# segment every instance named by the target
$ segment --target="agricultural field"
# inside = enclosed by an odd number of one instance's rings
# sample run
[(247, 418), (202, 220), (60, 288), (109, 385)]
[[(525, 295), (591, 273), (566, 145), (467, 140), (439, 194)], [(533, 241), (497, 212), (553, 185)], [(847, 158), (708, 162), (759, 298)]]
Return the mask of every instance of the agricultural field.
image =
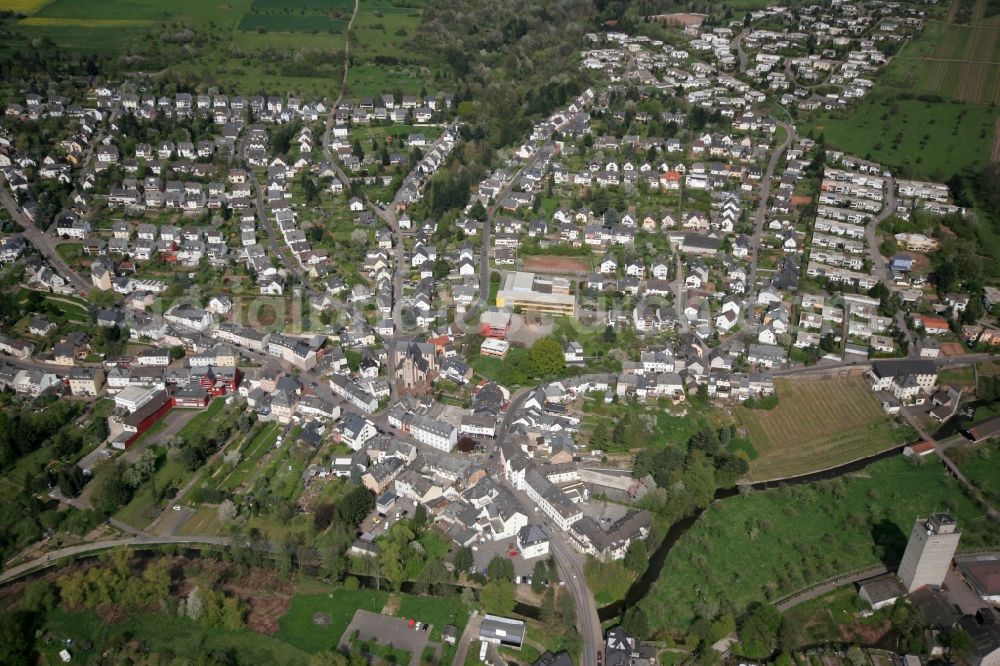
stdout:
[(713, 617), (720, 612), (731, 611), (738, 615), (752, 601), (775, 600), (828, 577), (900, 558), (915, 517), (944, 509), (955, 514), (964, 532), (960, 549), (969, 552), (1000, 545), (1000, 536), (980, 509), (960, 491), (956, 481), (946, 475), (939, 465), (912, 463), (898, 455), (841, 478), (730, 497), (713, 503), (667, 555), (663, 574), (642, 603), (652, 628), (659, 630), (684, 629), (698, 616)]
[[(166, 5), (148, 0), (0, 0), (0, 9), (14, 10), (25, 16), (7, 25), (28, 38), (45, 37), (71, 52), (111, 55), (143, 46), (151, 69), (167, 68), (179, 75), (247, 93), (280, 89), (307, 96), (334, 97), (340, 89), (347, 29), (354, 7), (353, 0), (231, 0), (219, 5), (183, 0)], [(433, 71), (413, 68), (414, 61), (398, 32), (413, 33), (421, 20), (419, 3), (404, 7), (389, 0), (366, 1), (356, 29), (352, 55), (362, 64), (379, 55), (390, 59), (357, 71), (358, 81), (374, 88), (371, 93), (395, 89), (414, 93), (433, 81)]]
[(195, 0), (179, 0), (167, 4), (135, 0), (53, 0), (49, 2), (34, 2), (30, 0), (0, 0), (0, 9), (21, 5), (36, 5), (35, 11), (17, 10), (29, 15), (14, 26), (18, 31), (30, 37), (47, 37), (68, 50), (80, 52), (114, 52), (133, 42), (153, 27), (169, 23), (187, 23), (199, 26), (235, 24), (248, 8), (251, 0), (234, 0), (221, 4), (202, 3)]
[(1000, 102), (1000, 16), (985, 17), (987, 0), (961, 0), (961, 6), (971, 5), (968, 24), (931, 20), (917, 39), (905, 46), (893, 59), (885, 74), (887, 83), (919, 93), (938, 95), (945, 99), (981, 104), (995, 104)]
[[(828, 468), (876, 453), (909, 440), (909, 429), (896, 427), (872, 395), (861, 376), (845, 378), (822, 378), (802, 380), (776, 379), (776, 391), (779, 398), (778, 406), (770, 410), (738, 408), (737, 415), (759, 457), (751, 461), (749, 476), (754, 482), (799, 475)], [(803, 414), (811, 415), (807, 420)]]
[(311, 1), (291, 0), (253, 0), (238, 25), (239, 31), (312, 33), (323, 32), (337, 33), (345, 31), (355, 4), (350, 0)]
[(359, 3), (358, 14), (352, 27), (351, 57), (353, 62), (348, 74), (347, 88), (351, 95), (371, 95), (390, 91), (410, 94), (419, 92), (424, 86), (433, 91), (434, 72), (433, 65), (426, 56), (415, 49), (410, 40), (420, 24), (422, 0), (413, 1), (401, 0), (365, 0)]
[(990, 159), (1000, 158), (1000, 142), (997, 131), (1000, 121), (996, 105), (1000, 100), (1000, 15), (986, 17), (987, 0), (955, 0), (945, 20), (928, 20), (923, 31), (899, 51), (880, 76), (872, 93), (855, 107), (844, 113), (814, 115), (799, 123), (802, 133), (822, 134), (831, 145), (863, 156), (867, 155), (914, 177), (944, 180), (966, 167), (980, 167)]
[(346, 28), (347, 23), (343, 20), (321, 15), (247, 14), (240, 20), (239, 27), (240, 31), (281, 32), (309, 33), (326, 32), (331, 34), (343, 32)]

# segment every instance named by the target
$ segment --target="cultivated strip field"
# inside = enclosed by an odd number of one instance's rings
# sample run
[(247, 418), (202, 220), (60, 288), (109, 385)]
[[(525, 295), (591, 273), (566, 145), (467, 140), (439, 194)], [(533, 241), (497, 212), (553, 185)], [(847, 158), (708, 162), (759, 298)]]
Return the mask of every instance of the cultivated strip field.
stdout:
[(552, 274), (568, 274), (585, 275), (592, 270), (590, 258), (584, 257), (579, 257), (548, 255), (525, 255), (524, 260), (524, 270), (534, 272)]
[(949, 13), (944, 21), (928, 21), (923, 34), (901, 51), (891, 67), (919, 93), (939, 95), (943, 98), (975, 103), (994, 104), (1000, 102), (1000, 16), (985, 17), (987, 6), (986, 0), (975, 0), (967, 16), (968, 24), (955, 22), (963, 0), (956, 0), (950, 6)]
[(752, 410), (740, 407), (737, 412), (751, 442), (760, 455), (750, 463), (749, 476), (753, 482), (798, 475), (831, 467), (873, 454), (903, 442), (907, 434), (902, 430), (896, 429), (868, 388), (863, 378), (856, 376), (844, 378), (777, 379), (775, 388), (780, 398), (780, 404), (773, 410)]
[(996, 127), (994, 135), (994, 141), (991, 153), (991, 162), (1000, 162), (1000, 116), (998, 116), (996, 123)]

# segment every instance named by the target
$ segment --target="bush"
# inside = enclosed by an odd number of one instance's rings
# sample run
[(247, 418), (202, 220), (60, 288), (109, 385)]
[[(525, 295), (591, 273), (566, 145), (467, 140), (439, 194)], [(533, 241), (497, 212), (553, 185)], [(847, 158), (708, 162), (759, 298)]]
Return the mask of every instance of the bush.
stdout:
[(779, 399), (777, 395), (773, 395), (769, 396), (764, 396), (760, 398), (749, 398), (742, 402), (743, 406), (749, 409), (772, 410), (777, 407), (779, 403)]

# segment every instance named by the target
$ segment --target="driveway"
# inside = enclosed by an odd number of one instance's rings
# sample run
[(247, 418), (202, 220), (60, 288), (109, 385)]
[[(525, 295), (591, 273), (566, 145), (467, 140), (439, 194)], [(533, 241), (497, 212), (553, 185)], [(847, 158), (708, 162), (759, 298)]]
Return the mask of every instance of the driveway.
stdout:
[(365, 641), (373, 639), (383, 645), (390, 645), (394, 648), (404, 650), (411, 654), (410, 666), (420, 666), (421, 657), (424, 649), (428, 644), (428, 639), (431, 632), (430, 626), (426, 631), (417, 631), (409, 627), (407, 620), (383, 615), (363, 610), (358, 610), (340, 640), (339, 645), (341, 649), (345, 648), (357, 630), (359, 640)]

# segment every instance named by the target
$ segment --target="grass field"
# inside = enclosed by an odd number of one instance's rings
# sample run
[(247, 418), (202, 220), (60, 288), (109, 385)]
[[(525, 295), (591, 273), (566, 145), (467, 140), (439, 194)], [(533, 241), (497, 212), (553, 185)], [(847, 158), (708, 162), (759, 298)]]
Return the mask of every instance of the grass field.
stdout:
[(238, 27), (242, 31), (256, 31), (260, 29), (273, 32), (293, 32), (316, 33), (321, 32), (336, 33), (343, 32), (346, 28), (346, 21), (321, 15), (247, 14), (241, 20)]
[(794, 476), (831, 467), (875, 453), (904, 442), (909, 434), (907, 430), (895, 427), (860, 376), (845, 378), (831, 378), (776, 380), (776, 391), (780, 399), (777, 407), (771, 410), (753, 410), (742, 407), (737, 409), (739, 420), (746, 429), (747, 436), (759, 456), (751, 462), (749, 476), (755, 481)]
[(426, 56), (413, 47), (410, 41), (421, 22), (419, 3), (408, 2), (402, 3), (411, 6), (399, 6), (390, 0), (362, 0), (352, 30), (351, 56), (353, 61), (348, 73), (347, 89), (351, 95), (371, 95), (389, 91), (408, 94), (416, 94), (424, 87), (431, 91), (438, 89), (434, 84), (434, 71)]
[(886, 609), (869, 618), (859, 618), (856, 612), (868, 606), (860, 598), (852, 584), (801, 604), (784, 613), (782, 636), (783, 647), (790, 649), (831, 641), (843, 640), (843, 631), (849, 631), (852, 626), (861, 628), (882, 625), (885, 621), (885, 614), (892, 610)]
[[(69, 319), (83, 323), (90, 323), (90, 318), (88, 306), (85, 300), (79, 297), (71, 295), (60, 295), (50, 294), (46, 292), (39, 292), (44, 294), (44, 299), (60, 310), (62, 315)], [(17, 295), (18, 302), (24, 307), (30, 291), (26, 288), (22, 288)]]
[[(57, 638), (49, 645), (40, 645), (45, 663), (61, 663), (57, 653), (63, 647), (62, 640), (73, 639), (72, 651), (74, 663), (101, 663), (100, 657), (95, 651), (90, 653), (80, 650), (78, 643), (87, 639), (96, 645), (123, 645), (131, 641), (133, 636), (141, 640), (149, 651), (169, 655), (168, 662), (195, 663), (214, 651), (233, 651), (239, 663), (283, 664), (304, 666), (309, 663), (309, 654), (283, 640), (251, 631), (239, 631), (208, 627), (185, 618), (178, 618), (176, 614), (131, 612), (123, 615), (119, 622), (111, 624), (94, 612), (68, 613), (57, 609), (46, 614), (45, 631)], [(150, 659), (149, 654), (141, 659)]]
[(152, 480), (139, 487), (131, 501), (115, 514), (115, 518), (133, 527), (141, 529), (146, 527), (156, 516), (160, 512), (160, 507), (157, 503), (156, 493), (170, 487), (180, 488), (194, 473), (187, 471), (179, 461), (167, 459), (153, 476)]
[(1000, 505), (1000, 442), (993, 440), (975, 446), (965, 445), (948, 449), (948, 455), (959, 467), (968, 479), (982, 491), (988, 501), (995, 506)]
[(955, 514), (963, 530), (961, 549), (970, 551), (997, 546), (1000, 534), (938, 464), (913, 465), (900, 456), (873, 464), (863, 471), (840, 479), (737, 496), (715, 502), (678, 542), (666, 559), (663, 575), (642, 603), (653, 628), (686, 628), (694, 618), (729, 610), (739, 613), (752, 601), (777, 599), (830, 576), (879, 563), (882, 557), (899, 558), (916, 517), (944, 509)]
[(194, 515), (191, 516), (181, 527), (176, 530), (176, 534), (189, 536), (192, 535), (217, 535), (222, 533), (222, 524), (218, 514), (218, 508), (215, 506), (202, 506), (197, 509)]
[(801, 134), (811, 130), (815, 136), (823, 135), (829, 144), (863, 157), (868, 156), (890, 166), (897, 171), (905, 165), (906, 171), (915, 176), (942, 181), (968, 166), (981, 166), (989, 159), (998, 113), (995, 107), (951, 102), (935, 102), (896, 98), (896, 89), (878, 85), (875, 90), (855, 108), (842, 115), (813, 117), (799, 124)]
[[(370, 590), (350, 590), (339, 588), (328, 594), (296, 595), (293, 599), (290, 607), (285, 615), (279, 619), (280, 628), (277, 637), (302, 651), (312, 653), (335, 649), (341, 636), (347, 628), (357, 609), (363, 609), (379, 613), (389, 597), (388, 593)], [(325, 613), (331, 621), (325, 625), (316, 625), (313, 620), (316, 613)]]

